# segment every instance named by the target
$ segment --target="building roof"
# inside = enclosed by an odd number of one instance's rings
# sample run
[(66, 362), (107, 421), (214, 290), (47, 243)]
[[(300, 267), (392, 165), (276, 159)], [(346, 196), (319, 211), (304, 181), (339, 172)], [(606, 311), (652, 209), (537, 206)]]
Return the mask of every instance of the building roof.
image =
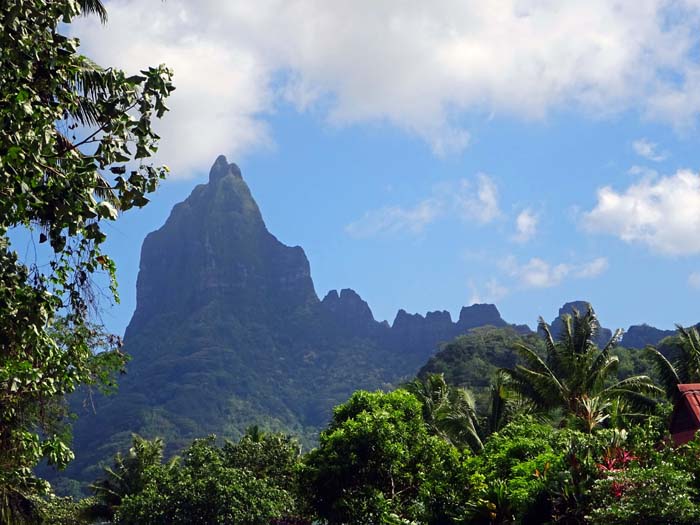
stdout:
[(700, 391), (700, 383), (692, 383), (690, 384), (678, 384), (677, 386), (680, 392), (684, 393), (685, 392), (696, 391)]
[(681, 398), (676, 402), (671, 419), (670, 430), (673, 440), (676, 445), (681, 445), (693, 439), (696, 431), (700, 429), (700, 383), (692, 384), (678, 384), (678, 389), (681, 394)]

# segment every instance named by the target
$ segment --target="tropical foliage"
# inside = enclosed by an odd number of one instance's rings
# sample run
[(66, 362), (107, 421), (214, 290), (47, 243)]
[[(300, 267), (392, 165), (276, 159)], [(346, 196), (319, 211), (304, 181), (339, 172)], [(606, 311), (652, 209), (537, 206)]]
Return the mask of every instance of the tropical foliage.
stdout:
[[(664, 438), (665, 422), (656, 416), (625, 429), (599, 428), (590, 433), (568, 428), (556, 428), (531, 416), (519, 416), (487, 438), (479, 454), (455, 447), (438, 436), (430, 436), (428, 422), (422, 420), (422, 403), (405, 389), (389, 393), (356, 392), (348, 402), (339, 406), (318, 448), (302, 456), (296, 442), (280, 434), (267, 434), (253, 428), (238, 442), (218, 446), (213, 437), (192, 443), (177, 462), (165, 465), (157, 461), (133, 461), (130, 468), (107, 470), (105, 480), (114, 478), (114, 470), (129, 471), (141, 488), (122, 497), (114, 516), (115, 524), (296, 524), (472, 524), (476, 525), (549, 523), (590, 524), (667, 523), (689, 525), (700, 519), (700, 494), (697, 489), (700, 440), (674, 450)], [(46, 503), (78, 519), (98, 503), (94, 498), (70, 505), (64, 500)], [(158, 451), (163, 444), (136, 439), (127, 457), (134, 458), (138, 442), (144, 450)], [(97, 495), (104, 502), (104, 491)], [(125, 464), (123, 457), (115, 465)]]
[(543, 341), (534, 334), (521, 336), (511, 328), (496, 328), (487, 326), (474, 329), (443, 345), (440, 351), (428, 360), (418, 373), (418, 377), (422, 379), (431, 374), (443, 374), (447, 383), (451, 385), (468, 388), (474, 395), (479, 409), (485, 409), (491, 401), (491, 385), (498, 369), (515, 367), (518, 357), (512, 350), (519, 343), (543, 351)]
[(480, 435), (479, 426), (474, 398), (470, 391), (464, 388), (448, 386), (442, 374), (432, 374), (423, 379), (417, 378), (403, 386), (406, 390), (415, 396), (422, 404), (423, 419), (431, 434), (441, 437), (451, 444), (460, 448), (467, 446), (474, 450), (481, 450), (483, 446)]
[[(428, 374), (388, 393), (359, 391), (337, 407), (327, 428), (321, 433), (318, 447), (303, 455), (296, 440), (252, 426), (239, 441), (221, 443), (213, 437), (193, 441), (178, 458), (163, 462), (163, 442), (134, 436), (132, 448), (114, 462), (92, 486), (95, 496), (79, 501), (64, 499), (35, 500), (40, 516), (52, 511), (67, 523), (89, 523), (90, 517), (103, 516), (118, 524), (220, 524), (331, 525), (418, 524), (439, 525), (554, 524), (661, 524), (692, 525), (700, 519), (700, 439), (675, 449), (667, 435), (669, 409), (662, 399), (654, 400), (666, 408), (620, 416), (618, 406), (627, 394), (637, 403), (637, 394), (647, 398), (659, 389), (625, 390), (631, 384), (615, 377), (612, 357), (588, 342), (584, 344), (571, 334), (589, 332), (576, 323), (592, 321), (591, 312), (571, 318), (571, 332), (564, 331), (556, 340), (543, 329), (542, 333), (557, 354), (550, 369), (558, 382), (574, 392), (575, 380), (597, 370), (604, 380), (588, 382), (589, 389), (578, 388), (591, 399), (604, 398), (610, 405), (595, 425), (586, 425), (581, 412), (566, 414), (570, 406), (554, 395), (554, 403), (542, 403), (508, 373), (493, 375), (493, 399), (482, 409), (475, 408), (465, 389), (449, 384), (441, 374)], [(571, 347), (580, 349), (573, 356), (569, 356)], [(473, 446), (477, 437), (482, 446)]]
[(268, 525), (274, 520), (291, 523), (297, 520), (299, 511), (296, 495), (296, 473), (300, 460), (300, 451), (297, 443), (283, 436), (269, 435), (259, 438), (248, 433), (239, 443), (227, 443), (222, 447), (218, 447), (213, 437), (197, 440), (186, 449), (178, 463), (167, 465), (158, 464), (147, 466), (139, 474), (145, 481), (140, 491), (130, 493), (123, 498), (116, 512), (116, 523), (137, 525), (162, 524), (218, 524), (235, 523), (243, 525)]
[[(94, 513), (106, 519), (112, 519), (126, 496), (142, 492), (147, 482), (146, 475), (150, 468), (160, 467), (163, 461), (164, 442), (159, 437), (149, 441), (137, 435), (133, 435), (133, 445), (125, 456), (119, 452), (114, 459), (114, 466), (104, 468), (105, 476), (90, 486), (99, 504), (94, 506)], [(173, 458), (164, 468), (166, 472), (175, 467), (178, 458)]]
[[(460, 461), (458, 453), (439, 438), (429, 436), (423, 420), (421, 403), (411, 394), (401, 389), (388, 394), (363, 392), (357, 392), (344, 404), (336, 408), (329, 428), (321, 434), (319, 447), (307, 455), (304, 479), (313, 512), (326, 523), (339, 524), (363, 524), (386, 523), (392, 520), (425, 520), (421, 499), (432, 492), (424, 487), (424, 483), (440, 483), (430, 477), (442, 466), (458, 467)], [(441, 503), (433, 501), (431, 506), (438, 507), (441, 514), (446, 512)]]
[(696, 327), (685, 328), (679, 325), (677, 335), (669, 341), (665, 341), (666, 353), (672, 353), (676, 355), (675, 359), (670, 360), (659, 350), (653, 347), (645, 348), (652, 360), (660, 383), (668, 398), (675, 401), (679, 399), (680, 394), (677, 384), (700, 383), (700, 335)]
[[(115, 264), (101, 248), (106, 238), (103, 223), (115, 219), (120, 211), (143, 205), (167, 170), (144, 163), (155, 150), (158, 138), (151, 125), (167, 111), (165, 100), (172, 90), (170, 70), (161, 65), (130, 76), (120, 70), (100, 67), (78, 52), (78, 40), (65, 35), (66, 26), (82, 13), (95, 13), (104, 21), (106, 13), (99, 0), (30, 0), (0, 4), (0, 231), (0, 457), (0, 522), (16, 521), (32, 511), (31, 496), (47, 488), (31, 471), (42, 459), (61, 468), (74, 457), (69, 446), (70, 431), (65, 427), (64, 397), (82, 385), (113, 387), (113, 377), (126, 363), (119, 338), (107, 335), (90, 321), (97, 305), (92, 276), (104, 272), (116, 300)], [(11, 247), (10, 238), (33, 238), (39, 254), (35, 260), (22, 260)]]
[(660, 390), (647, 375), (638, 375), (619, 380), (615, 376), (619, 358), (610, 353), (622, 337), (622, 331), (618, 330), (603, 348), (599, 349), (594, 342), (599, 326), (594, 310), (590, 306), (584, 314), (576, 311), (573, 316), (563, 316), (563, 331), (556, 340), (547, 324), (540, 317), (539, 330), (543, 335), (545, 346), (545, 356), (540, 355), (537, 350), (523, 344), (515, 345), (524, 364), (501, 371), (510, 379), (511, 387), (542, 410), (558, 411), (564, 421), (568, 419), (588, 432), (601, 425), (610, 417), (614, 410), (633, 416), (637, 410), (652, 411), (656, 403), (652, 396), (658, 394)]

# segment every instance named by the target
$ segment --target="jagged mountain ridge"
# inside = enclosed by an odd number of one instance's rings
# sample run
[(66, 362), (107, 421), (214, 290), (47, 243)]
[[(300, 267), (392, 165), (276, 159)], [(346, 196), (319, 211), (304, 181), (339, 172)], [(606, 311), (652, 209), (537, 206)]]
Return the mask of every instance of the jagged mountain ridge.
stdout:
[(311, 439), (331, 414), (332, 407), (346, 399), (354, 390), (388, 387), (414, 375), (442, 343), (479, 326), (512, 327), (520, 333), (530, 333), (529, 327), (508, 325), (493, 304), (465, 306), (455, 322), (447, 311), (430, 312), (424, 316), (399, 310), (392, 324), (376, 321), (367, 303), (353, 290), (332, 291), (319, 301), (303, 248), (286, 246), (270, 233), (238, 167), (220, 156), (212, 167), (208, 183), (197, 186), (185, 201), (175, 206), (163, 227), (147, 236), (143, 244), (137, 288), (137, 308), (125, 334), (125, 350), (134, 357), (115, 397), (95, 399), (95, 412), (82, 410), (75, 427), (77, 458), (67, 475), (83, 479), (93, 479), (98, 461), (109, 457), (128, 442), (132, 431), (148, 437), (164, 436), (172, 450), (208, 433), (235, 438), (251, 423), (294, 432)]

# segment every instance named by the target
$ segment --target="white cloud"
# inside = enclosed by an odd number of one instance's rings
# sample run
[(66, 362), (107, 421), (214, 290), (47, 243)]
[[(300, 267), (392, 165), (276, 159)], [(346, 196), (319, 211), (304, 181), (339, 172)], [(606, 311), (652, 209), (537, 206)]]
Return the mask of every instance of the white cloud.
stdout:
[(447, 182), (436, 185), (432, 191), (432, 196), (412, 206), (405, 207), (394, 205), (366, 212), (362, 218), (347, 225), (345, 229), (349, 235), (359, 238), (401, 233), (416, 234), (422, 233), (428, 225), (442, 218), (455, 216), (468, 223), (475, 222), (481, 225), (487, 224), (497, 219), (501, 214), (498, 201), (498, 192), (495, 182), (486, 174), (478, 174), (475, 183), (464, 178), (456, 182)]
[(448, 185), (445, 189), (444, 201), (448, 201), (452, 200), (452, 203), (462, 218), (468, 221), (475, 221), (480, 224), (486, 224), (491, 222), (498, 218), (501, 214), (498, 199), (498, 190), (494, 181), (487, 175), (481, 173), (477, 175), (477, 181), (475, 186), (469, 181), (463, 178), (460, 182), (456, 191)]
[(645, 180), (650, 181), (654, 179), (659, 175), (657, 171), (645, 166), (633, 165), (627, 172), (628, 174)]
[(700, 113), (700, 66), (695, 58), (700, 4), (688, 1), (628, 0), (506, 0), (498, 2), (447, 0), (439, 2), (372, 0), (330, 2), (323, 0), (199, 0), (113, 0), (107, 3), (111, 21), (103, 29), (93, 17), (75, 23), (84, 51), (104, 65), (116, 65), (132, 71), (154, 63), (167, 62), (175, 68), (177, 89), (170, 104), (173, 110), (159, 130), (163, 138), (161, 158), (172, 163), (178, 177), (208, 166), (217, 152), (235, 158), (272, 140), (263, 120), (282, 100), (293, 102), (301, 112), (315, 107), (323, 118), (336, 125), (383, 121), (423, 138), (440, 155), (463, 149), (469, 143), (469, 133), (458, 121), (465, 110), (537, 119), (562, 106), (601, 116), (630, 109), (680, 127), (695, 121)]
[(599, 257), (586, 263), (584, 263), (574, 267), (575, 269), (575, 276), (579, 278), (593, 278), (598, 276), (605, 272), (609, 266), (608, 261), (605, 257)]
[(520, 243), (525, 243), (531, 240), (536, 234), (539, 221), (539, 216), (532, 212), (529, 208), (520, 212), (515, 220), (516, 232), (513, 238), (514, 241)]
[(507, 268), (510, 275), (518, 279), (521, 284), (528, 288), (542, 288), (556, 286), (570, 273), (570, 266), (566, 264), (559, 264), (553, 265), (539, 258), (533, 258), (523, 265), (518, 265), (514, 259), (510, 261)]
[(694, 272), (689, 275), (688, 280), (689, 285), (693, 287), (693, 288), (700, 289), (700, 272)]
[(700, 175), (687, 170), (680, 170), (675, 175), (640, 181), (619, 192), (607, 186), (598, 190), (598, 202), (594, 209), (584, 214), (584, 227), (591, 232), (612, 234), (627, 242), (645, 244), (654, 252), (670, 255), (686, 255), (700, 253)]
[(362, 218), (346, 226), (346, 232), (353, 237), (362, 238), (388, 234), (403, 233), (419, 234), (442, 213), (440, 202), (435, 199), (426, 199), (415, 206), (407, 208), (396, 206), (389, 206), (377, 210), (366, 212)]
[(155, 127), (162, 138), (156, 159), (173, 168), (172, 177), (189, 177), (194, 170), (209, 167), (218, 154), (225, 153), (233, 160), (252, 149), (271, 143), (267, 128), (259, 115), (272, 109), (273, 94), (268, 87), (270, 73), (255, 50), (241, 46), (228, 46), (221, 35), (211, 34), (194, 19), (191, 5), (176, 1), (160, 2), (116, 0), (107, 4), (110, 22), (103, 28), (93, 18), (79, 19), (77, 23), (83, 50), (99, 63), (117, 66), (133, 73), (149, 65), (165, 63), (173, 69), (175, 89), (167, 103), (171, 110)]
[(489, 303), (496, 303), (508, 295), (510, 290), (496, 279), (494, 278), (489, 278), (483, 285), (483, 292), (480, 292), (479, 288), (473, 279), (469, 281), (469, 286), (471, 293), (469, 304)]
[(638, 155), (655, 162), (659, 162), (665, 160), (667, 157), (667, 152), (660, 152), (658, 149), (658, 144), (651, 142), (643, 138), (633, 142), (633, 149)]
[(514, 257), (508, 257), (503, 265), (505, 271), (525, 288), (545, 288), (557, 286), (566, 278), (583, 279), (596, 277), (603, 273), (608, 267), (607, 259), (603, 257), (596, 258), (588, 262), (571, 264), (565, 263), (553, 264), (536, 257), (523, 264), (519, 264)]

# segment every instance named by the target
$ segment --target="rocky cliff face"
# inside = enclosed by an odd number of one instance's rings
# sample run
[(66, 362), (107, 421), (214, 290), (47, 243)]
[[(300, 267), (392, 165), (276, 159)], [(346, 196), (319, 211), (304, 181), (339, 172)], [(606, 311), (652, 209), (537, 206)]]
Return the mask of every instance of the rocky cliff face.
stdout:
[(260, 212), (238, 167), (220, 156), (212, 167), (208, 184), (197, 186), (187, 200), (175, 206), (163, 227), (147, 236), (142, 247), (140, 268), (137, 285), (137, 307), (126, 333), (126, 340), (136, 337), (144, 326), (166, 314), (185, 320), (194, 312), (214, 303), (241, 318), (275, 316), (317, 302), (308, 261), (301, 247), (286, 247), (268, 232)]
[(330, 290), (319, 306), (325, 317), (330, 319), (337, 325), (337, 329), (349, 334), (363, 334), (376, 333), (387, 330), (388, 326), (376, 322), (369, 306), (356, 292), (350, 289), (344, 289), (339, 292), (335, 290)]

